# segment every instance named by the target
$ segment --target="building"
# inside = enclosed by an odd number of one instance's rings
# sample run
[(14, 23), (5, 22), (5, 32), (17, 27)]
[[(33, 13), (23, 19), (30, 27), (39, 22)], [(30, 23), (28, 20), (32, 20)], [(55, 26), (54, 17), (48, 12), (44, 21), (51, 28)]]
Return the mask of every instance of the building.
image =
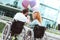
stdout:
[[(59, 11), (60, 3), (59, 5), (60, 1), (58, 0), (43, 0), (45, 1), (41, 0), (40, 1), (40, 6), (39, 10), (41, 13), (43, 20), (42, 24), (43, 26), (47, 26), (47, 24), (50, 24), (51, 26), (54, 25), (54, 28), (57, 23), (57, 20), (59, 15)], [(0, 14), (6, 16), (13, 17), (15, 13), (22, 11), (20, 10), (22, 9), (12, 7), (7, 5), (3, 5), (5, 4), (9, 1), (7, 0), (7, 2), (3, 4), (0, 4)], [(21, 2), (22, 4), (22, 0), (19, 0), (18, 5), (19, 7), (23, 8)], [(12, 4), (13, 2), (13, 0), (10, 0), (9, 3)], [(1, 1), (4, 2), (4, 1), (5, 0)], [(58, 4), (58, 5), (57, 6), (57, 4)]]

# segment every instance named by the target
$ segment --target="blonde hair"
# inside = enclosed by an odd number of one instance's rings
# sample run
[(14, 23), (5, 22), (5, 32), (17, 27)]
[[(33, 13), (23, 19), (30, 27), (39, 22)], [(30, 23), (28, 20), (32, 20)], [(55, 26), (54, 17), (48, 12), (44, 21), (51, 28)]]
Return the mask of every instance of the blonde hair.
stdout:
[(40, 12), (34, 12), (33, 14), (37, 13), (36, 14), (36, 18), (34, 19), (37, 19), (41, 24), (42, 20), (42, 16), (41, 18)]

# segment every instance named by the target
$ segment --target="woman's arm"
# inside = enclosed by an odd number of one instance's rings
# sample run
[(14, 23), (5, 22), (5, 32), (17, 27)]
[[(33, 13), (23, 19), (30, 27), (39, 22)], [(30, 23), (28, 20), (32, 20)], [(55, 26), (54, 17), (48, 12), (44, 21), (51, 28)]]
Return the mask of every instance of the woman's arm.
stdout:
[(27, 16), (26, 24), (27, 22), (28, 24), (32, 21), (30, 21), (30, 16)]
[(39, 21), (38, 20), (34, 20), (28, 25), (33, 25), (31, 26), (37, 25), (35, 24), (41, 25)]

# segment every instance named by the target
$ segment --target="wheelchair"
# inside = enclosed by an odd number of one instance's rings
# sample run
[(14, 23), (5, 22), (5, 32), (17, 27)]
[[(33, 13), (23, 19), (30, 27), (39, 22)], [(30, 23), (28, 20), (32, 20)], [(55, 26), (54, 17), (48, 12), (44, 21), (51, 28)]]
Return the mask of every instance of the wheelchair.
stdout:
[(34, 30), (33, 28), (34, 34), (34, 40), (38, 39), (41, 40), (47, 40), (47, 36), (45, 32), (46, 28), (43, 26), (35, 25)]
[(10, 31), (11, 27), (11, 23), (6, 23), (6, 24), (3, 30), (2, 35), (2, 40), (11, 40), (11, 35)]
[[(21, 33), (16, 34), (12, 34), (11, 30), (12, 26), (11, 28), (12, 22), (7, 22), (3, 30), (2, 35), (2, 40), (12, 40), (12, 35), (16, 38), (13, 40), (18, 40), (17, 38), (17, 34), (18, 35)], [(33, 33), (31, 29), (27, 27), (24, 27), (23, 29), (24, 31), (22, 35), (25, 35), (21, 37), (24, 39), (22, 40), (33, 40)], [(18, 31), (18, 30), (17, 29), (17, 31)]]

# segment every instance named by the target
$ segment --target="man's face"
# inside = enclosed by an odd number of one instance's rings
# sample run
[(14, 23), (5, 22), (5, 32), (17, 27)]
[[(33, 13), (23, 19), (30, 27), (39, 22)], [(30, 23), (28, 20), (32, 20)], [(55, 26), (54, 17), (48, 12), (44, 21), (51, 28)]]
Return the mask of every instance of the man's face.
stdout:
[(25, 14), (26, 18), (28, 14), (28, 13), (27, 11)]

